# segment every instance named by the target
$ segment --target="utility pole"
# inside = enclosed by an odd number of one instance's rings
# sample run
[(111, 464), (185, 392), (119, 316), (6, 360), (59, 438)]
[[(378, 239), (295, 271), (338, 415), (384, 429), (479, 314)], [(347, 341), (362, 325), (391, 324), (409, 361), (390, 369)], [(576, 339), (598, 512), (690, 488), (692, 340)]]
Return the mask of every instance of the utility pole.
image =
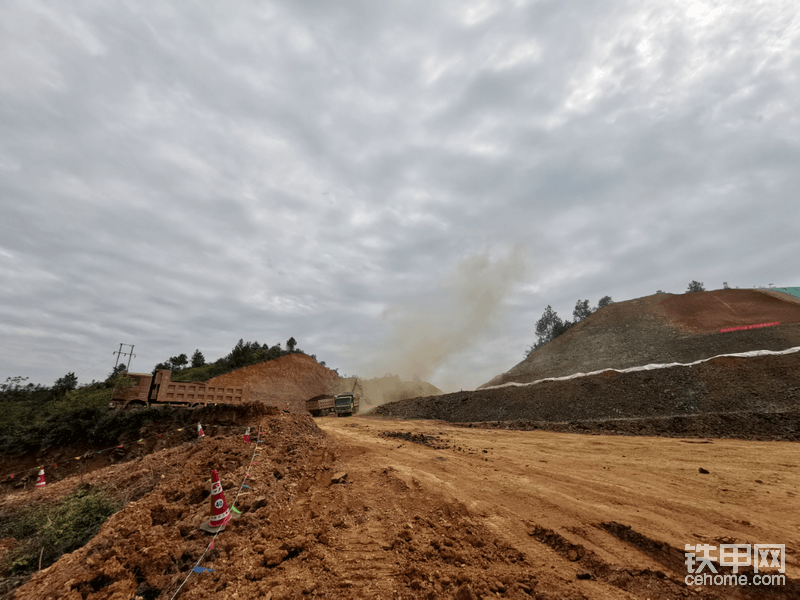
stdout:
[[(117, 358), (114, 369), (116, 371), (119, 361), (120, 356), (128, 356), (128, 362), (126, 370), (129, 370), (130, 362), (131, 358), (137, 356), (133, 352), (134, 345), (126, 344), (121, 343), (119, 351), (112, 352), (112, 354), (116, 354)], [(122, 346), (130, 346), (130, 352), (122, 352)]]

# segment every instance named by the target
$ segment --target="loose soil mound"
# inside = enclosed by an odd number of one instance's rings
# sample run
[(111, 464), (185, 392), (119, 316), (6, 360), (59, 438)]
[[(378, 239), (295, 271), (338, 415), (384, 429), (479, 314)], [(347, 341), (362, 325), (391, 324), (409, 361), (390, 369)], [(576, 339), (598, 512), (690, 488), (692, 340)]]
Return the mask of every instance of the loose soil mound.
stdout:
[[(787, 295), (750, 290), (728, 290), (677, 295), (661, 294), (609, 305), (572, 327), (565, 333), (531, 353), (526, 359), (508, 371), (483, 384), (479, 389), (509, 382), (524, 383), (550, 377), (557, 377), (606, 369), (619, 369), (655, 363), (690, 362), (718, 355), (756, 350), (782, 350), (800, 345), (800, 305)], [(781, 325), (766, 328), (720, 333), (719, 328), (770, 322), (780, 321)]]
[[(376, 415), (405, 419), (438, 419), (457, 423), (522, 421), (533, 422), (530, 428), (545, 428), (547, 423), (567, 424), (566, 430), (588, 430), (612, 432), (617, 428), (628, 433), (636, 433), (641, 428), (619, 426), (620, 420), (640, 420), (642, 433), (661, 435), (687, 435), (686, 417), (697, 415), (716, 415), (719, 420), (714, 426), (713, 434), (722, 437), (753, 437), (800, 440), (800, 422), (795, 418), (800, 402), (800, 352), (786, 355), (740, 358), (719, 358), (694, 366), (625, 373), (609, 371), (597, 375), (561, 381), (548, 381), (529, 386), (513, 386), (408, 400), (383, 405), (373, 410)], [(741, 431), (737, 420), (723, 415), (750, 415), (751, 424)], [(774, 416), (756, 419), (757, 414)], [(706, 435), (706, 429), (700, 427), (699, 432)]]
[[(218, 469), (229, 504), (249, 467), (252, 477), (237, 504), (243, 515), (228, 525), (199, 565), (212, 571), (191, 575), (177, 597), (183, 600), (209, 597), (276, 600), (309, 596), (329, 598), (473, 598), (472, 589), (483, 595), (500, 590), (506, 598), (524, 598), (538, 586), (526, 556), (498, 539), (463, 506), (421, 492), (415, 481), (407, 481), (391, 467), (344, 473), (336, 458), (341, 449), (320, 431), (309, 416), (283, 413), (263, 420), (267, 433), (261, 454), (250, 466), (253, 446), (245, 445), (240, 437), (213, 438), (154, 453), (131, 464), (122, 471), (109, 468), (95, 472), (87, 481), (90, 485), (143, 485), (146, 491), (105, 523), (97, 536), (86, 545), (33, 576), (14, 596), (17, 600), (54, 598), (75, 600), (171, 598), (207, 548), (212, 538), (197, 528), (210, 517), (210, 470)], [(3, 509), (38, 500), (33, 490), (4, 499)], [(74, 478), (47, 488), (47, 495), (65, 494), (79, 483)]]
[(446, 449), (451, 446), (448, 442), (437, 436), (398, 431), (390, 431), (380, 434), (386, 437), (394, 438), (428, 446), (437, 449)]
[(262, 402), (284, 408), (288, 402), (291, 411), (305, 411), (305, 399), (330, 392), (329, 388), (335, 385), (339, 377), (335, 372), (321, 365), (305, 354), (297, 353), (253, 365), (213, 378), (206, 383), (210, 385), (233, 386), (249, 386), (251, 391), (250, 396), (251, 401)]

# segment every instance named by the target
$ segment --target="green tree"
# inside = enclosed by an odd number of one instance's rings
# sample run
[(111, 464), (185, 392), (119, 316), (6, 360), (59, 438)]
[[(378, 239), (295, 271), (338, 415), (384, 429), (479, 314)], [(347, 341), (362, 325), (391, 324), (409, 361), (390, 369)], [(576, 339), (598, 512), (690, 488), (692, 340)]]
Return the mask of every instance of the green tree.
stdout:
[(599, 300), (597, 310), (599, 310), (613, 303), (611, 296), (606, 295)]
[(70, 372), (56, 380), (52, 389), (54, 396), (58, 398), (64, 397), (68, 391), (76, 390), (78, 381), (74, 373), (75, 372)]
[(205, 365), (205, 359), (203, 355), (198, 348), (192, 356), (191, 361), (191, 367), (194, 368), (200, 367)]
[(592, 310), (589, 303), (588, 299), (584, 300), (579, 300), (577, 301), (573, 311), (574, 324), (586, 318), (592, 314)]
[(115, 387), (118, 377), (122, 372), (126, 371), (126, 366), (123, 364), (118, 364), (109, 374), (104, 382), (104, 388), (111, 388)]
[(172, 356), (169, 360), (174, 370), (179, 370), (185, 367), (189, 363), (189, 359), (185, 353), (183, 353), (177, 356), (173, 357)]
[(289, 353), (295, 352), (296, 346), (297, 346), (297, 342), (294, 337), (290, 337), (289, 339), (286, 343), (287, 349)]
[(693, 280), (688, 286), (687, 293), (696, 292), (701, 292), (706, 291), (702, 282), (695, 281)]
[(730, 287), (727, 282), (723, 282), (723, 289), (730, 289)]
[(535, 332), (538, 339), (536, 343), (525, 353), (527, 357), (532, 351), (564, 333), (573, 324), (570, 320), (563, 321), (549, 304), (545, 310), (542, 316), (536, 323)]
[(251, 352), (251, 343), (249, 342), (245, 343), (242, 337), (240, 339), (228, 355), (226, 359), (231, 369), (238, 369), (248, 365)]

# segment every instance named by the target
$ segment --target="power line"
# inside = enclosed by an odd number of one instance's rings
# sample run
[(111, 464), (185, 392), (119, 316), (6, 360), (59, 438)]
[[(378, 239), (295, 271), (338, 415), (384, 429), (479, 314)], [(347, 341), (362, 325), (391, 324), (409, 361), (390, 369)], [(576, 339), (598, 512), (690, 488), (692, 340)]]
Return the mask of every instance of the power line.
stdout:
[[(133, 352), (134, 345), (120, 343), (120, 349), (117, 351), (115, 351), (111, 354), (116, 354), (117, 358), (114, 369), (116, 371), (119, 361), (120, 356), (128, 356), (128, 363), (125, 371), (129, 370), (130, 362), (131, 358), (137, 356)], [(130, 346), (130, 352), (122, 352), (122, 346)]]

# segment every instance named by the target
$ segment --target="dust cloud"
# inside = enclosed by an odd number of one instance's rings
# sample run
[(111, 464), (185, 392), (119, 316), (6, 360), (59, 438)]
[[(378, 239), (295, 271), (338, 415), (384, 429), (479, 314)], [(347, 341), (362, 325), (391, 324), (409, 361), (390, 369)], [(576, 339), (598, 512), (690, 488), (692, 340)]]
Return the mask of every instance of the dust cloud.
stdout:
[[(380, 346), (380, 350), (361, 371), (369, 376), (396, 374), (404, 381), (431, 381), (435, 374), (439, 383), (433, 383), (445, 391), (457, 390), (464, 385), (465, 366), (460, 368), (455, 355), (467, 350), (501, 320), (504, 309), (503, 302), (515, 285), (525, 277), (527, 270), (522, 247), (518, 245), (502, 249), (487, 249), (466, 258), (448, 275), (442, 279), (439, 291), (422, 295), (413, 302), (389, 307), (382, 316), (390, 328), (390, 335)], [(446, 363), (446, 373), (436, 371)]]

